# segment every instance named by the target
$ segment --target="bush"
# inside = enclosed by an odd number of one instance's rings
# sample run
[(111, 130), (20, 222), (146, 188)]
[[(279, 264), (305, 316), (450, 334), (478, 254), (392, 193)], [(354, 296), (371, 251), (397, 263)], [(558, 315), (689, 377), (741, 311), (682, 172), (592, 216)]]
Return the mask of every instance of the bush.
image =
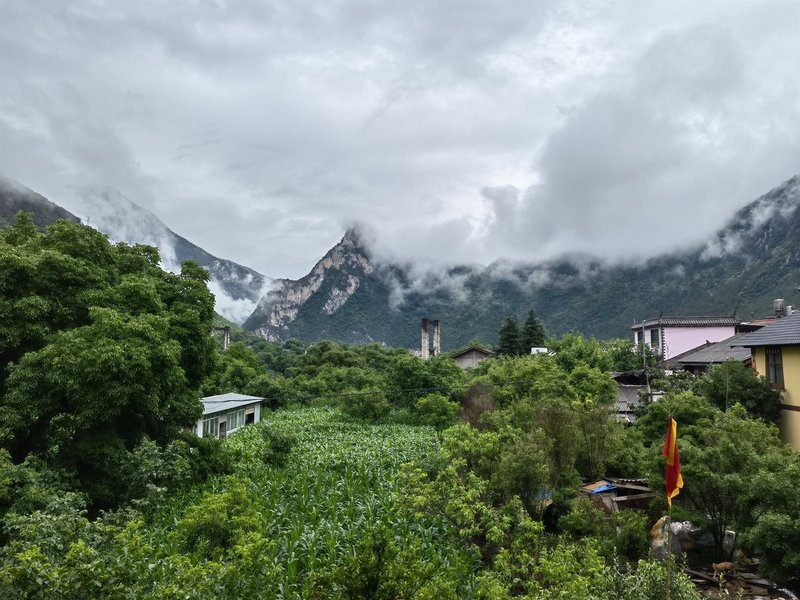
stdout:
[(288, 458), (292, 450), (296, 443), (296, 437), (287, 432), (264, 428), (263, 431), (263, 436), (267, 444), (264, 454), (264, 463), (279, 467), (285, 467), (288, 462)]
[(611, 522), (613, 530), (613, 543), (618, 557), (632, 561), (636, 561), (644, 558), (648, 555), (650, 548), (647, 525), (647, 514), (631, 510), (625, 510), (613, 514)]
[[(620, 600), (662, 600), (665, 596), (667, 576), (666, 565), (650, 561), (640, 560), (634, 572), (618, 575), (612, 580), (605, 597)], [(670, 600), (702, 600), (702, 597), (688, 577), (678, 565), (673, 565), (670, 581)]]
[(162, 449), (152, 440), (146, 437), (127, 455), (122, 467), (124, 478), (128, 483), (126, 499), (144, 498), (151, 489), (162, 488), (170, 491), (176, 489), (192, 478), (191, 454), (189, 445), (184, 440), (175, 440)]
[(365, 394), (354, 394), (346, 398), (342, 405), (342, 411), (347, 415), (353, 418), (371, 422), (376, 422), (385, 419), (391, 410), (391, 406), (382, 393)]
[(230, 474), (233, 470), (233, 456), (225, 447), (220, 439), (209, 437), (198, 437), (192, 432), (182, 432), (179, 438), (188, 446), (189, 460), (191, 471), (191, 480), (197, 482), (203, 482), (213, 475)]
[(419, 424), (434, 426), (439, 431), (453, 424), (459, 411), (459, 405), (451, 401), (444, 395), (437, 393), (433, 393), (422, 397), (415, 403), (415, 410), (419, 418)]
[(559, 526), (565, 534), (576, 540), (595, 538), (600, 541), (602, 554), (608, 559), (614, 557), (633, 562), (646, 557), (649, 551), (647, 516), (643, 513), (630, 510), (621, 511), (609, 516), (593, 506), (588, 498), (577, 498), (571, 505), (570, 511), (559, 519)]
[(187, 508), (183, 517), (178, 523), (174, 534), (183, 549), (209, 559), (219, 558), (238, 541), (244, 539), (246, 533), (260, 530), (258, 514), (254, 508), (257, 504), (257, 500), (251, 497), (242, 481), (231, 480), (231, 484), (226, 491), (218, 494), (206, 492), (198, 503)]

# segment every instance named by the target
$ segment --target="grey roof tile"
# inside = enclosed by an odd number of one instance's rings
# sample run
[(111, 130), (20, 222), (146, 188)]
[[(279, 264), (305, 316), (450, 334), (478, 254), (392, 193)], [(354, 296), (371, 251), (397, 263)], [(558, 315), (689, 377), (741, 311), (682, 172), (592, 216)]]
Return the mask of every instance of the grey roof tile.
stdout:
[(744, 335), (733, 345), (747, 347), (777, 346), (788, 345), (800, 345), (800, 312), (796, 312), (779, 320), (756, 331)]
[(662, 316), (664, 317), (650, 319), (634, 323), (630, 328), (632, 330), (639, 330), (643, 327), (648, 328), (656, 326), (673, 327), (705, 327), (736, 326), (741, 322), (738, 318), (730, 316)]
[(738, 334), (725, 340), (715, 343), (705, 345), (696, 350), (686, 353), (679, 358), (677, 362), (682, 365), (700, 365), (721, 363), (731, 360), (743, 362), (750, 358), (750, 351), (735, 344), (747, 334)]

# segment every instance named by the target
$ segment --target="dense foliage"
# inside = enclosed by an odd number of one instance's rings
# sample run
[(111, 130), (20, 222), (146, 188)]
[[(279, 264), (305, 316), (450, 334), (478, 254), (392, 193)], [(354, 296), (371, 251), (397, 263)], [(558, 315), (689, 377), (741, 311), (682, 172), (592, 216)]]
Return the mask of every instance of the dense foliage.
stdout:
[[(649, 600), (664, 594), (665, 566), (648, 559), (648, 529), (666, 508), (659, 496), (648, 512), (624, 511), (608, 516), (578, 494), (581, 478), (646, 477), (656, 491), (664, 485), (661, 450), (667, 414), (677, 418), (686, 486), (674, 502), (676, 518), (689, 518), (713, 539), (712, 559), (731, 558), (737, 548), (761, 559), (765, 573), (786, 582), (800, 569), (800, 511), (793, 484), (800, 474), (799, 456), (782, 444), (770, 419), (772, 398), (752, 373), (713, 369), (706, 377), (665, 379), (666, 397), (644, 408), (634, 426), (625, 426), (613, 415), (617, 389), (611, 371), (635, 371), (649, 356), (623, 340), (603, 342), (571, 334), (547, 342), (550, 354), (509, 353), (465, 372), (444, 355), (427, 361), (381, 345), (347, 346), (337, 342), (266, 342), (234, 330), (234, 344), (222, 353), (211, 335), (212, 303), (202, 270), (187, 262), (179, 276), (161, 271), (154, 249), (110, 244), (102, 235), (75, 224), (59, 223), (42, 233), (24, 219), (0, 234), (0, 309), (3, 313), (0, 386), (0, 591), (9, 598), (432, 598), (552, 598)], [(180, 430), (200, 417), (200, 395), (233, 391), (265, 397), (262, 423), (242, 428), (221, 442)], [(676, 569), (671, 579), (671, 598), (699, 599), (690, 581)], [(720, 380), (726, 383), (727, 406), (719, 401)], [(731, 546), (724, 543), (730, 527), (739, 533)]]
[(214, 299), (206, 289), (206, 272), (187, 262), (179, 276), (160, 270), (158, 253), (151, 247), (112, 245), (103, 235), (90, 228), (62, 220), (40, 233), (24, 215), (17, 224), (0, 232), (0, 312), (3, 316), (0, 330), (0, 440), (17, 462), (32, 454), (75, 478), (94, 506), (113, 506), (125, 493), (124, 465), (134, 447), (147, 437), (164, 446), (174, 439), (181, 427), (193, 424), (201, 413), (197, 390), (214, 362), (214, 344), (209, 334)]

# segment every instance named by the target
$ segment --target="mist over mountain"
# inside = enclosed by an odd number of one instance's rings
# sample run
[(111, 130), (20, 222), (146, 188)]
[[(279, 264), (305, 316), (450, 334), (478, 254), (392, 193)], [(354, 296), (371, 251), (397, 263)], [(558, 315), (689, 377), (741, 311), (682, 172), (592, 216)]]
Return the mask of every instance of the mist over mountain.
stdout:
[(218, 258), (174, 232), (155, 215), (115, 190), (106, 188), (86, 191), (81, 197), (87, 223), (108, 235), (111, 240), (152, 245), (158, 247), (164, 268), (176, 272), (180, 270), (180, 264), (187, 260), (194, 260), (209, 271), (209, 287), (216, 297), (215, 311), (235, 323), (242, 323), (254, 309), (259, 299), (270, 287), (271, 281), (253, 269), (225, 259)]
[(87, 191), (81, 194), (79, 216), (74, 215), (26, 187), (0, 178), (0, 224), (13, 222), (14, 216), (20, 209), (32, 213), (38, 226), (45, 226), (61, 218), (77, 222), (81, 220), (104, 233), (114, 242), (152, 245), (159, 249), (163, 268), (177, 273), (183, 261), (194, 260), (209, 271), (209, 287), (216, 297), (215, 309), (219, 314), (236, 323), (242, 323), (254, 309), (260, 297), (271, 285), (270, 281), (257, 271), (228, 260), (216, 257), (172, 231), (158, 217), (115, 190), (106, 188)]
[[(418, 345), (421, 318), (441, 320), (443, 350), (452, 350), (474, 339), (494, 344), (502, 320), (511, 315), (522, 317), (533, 308), (553, 335), (571, 331), (602, 338), (627, 336), (633, 321), (658, 315), (735, 314), (744, 320), (770, 313), (772, 298), (784, 298), (788, 304), (800, 304), (797, 288), (800, 280), (800, 177), (796, 175), (736, 212), (726, 225), (702, 244), (637, 263), (611, 264), (597, 257), (575, 256), (535, 264), (501, 260), (488, 265), (462, 265), (438, 269), (377, 258), (366, 235), (353, 227), (301, 279), (269, 279), (254, 270), (212, 255), (174, 232), (157, 217), (114, 190), (100, 189), (83, 194), (82, 215), (87, 223), (106, 233), (112, 240), (158, 246), (165, 269), (177, 270), (183, 260), (194, 260), (209, 270), (219, 314), (268, 339), (279, 340), (294, 337), (305, 341), (336, 339), (351, 343), (378, 342), (412, 349)], [(1, 217), (8, 219), (19, 209), (33, 211), (40, 226), (59, 218), (78, 218), (17, 183), (0, 184)]]
[(46, 226), (60, 219), (76, 222), (81, 222), (78, 217), (61, 207), (53, 203), (41, 195), (15, 182), (0, 177), (0, 227), (13, 223), (18, 212), (22, 211), (31, 213), (35, 224), (41, 228)]
[(458, 348), (474, 338), (494, 344), (501, 322), (513, 313), (521, 317), (531, 308), (539, 314), (551, 335), (572, 331), (603, 338), (628, 336), (632, 321), (662, 314), (735, 314), (744, 319), (769, 313), (774, 296), (800, 303), (793, 295), (800, 280), (800, 177), (795, 176), (738, 211), (724, 227), (705, 243), (683, 251), (662, 255), (638, 264), (611, 265), (595, 257), (571, 257), (535, 265), (502, 261), (486, 266), (458, 266), (437, 271), (417, 272), (412, 266), (375, 261), (359, 232), (352, 230), (301, 280), (280, 280), (280, 285), (263, 297), (243, 326), (269, 339), (297, 338), (308, 341), (330, 337), (353, 343), (377, 341), (395, 346), (416, 347), (419, 342), (419, 323), (422, 318), (441, 320), (443, 350)]

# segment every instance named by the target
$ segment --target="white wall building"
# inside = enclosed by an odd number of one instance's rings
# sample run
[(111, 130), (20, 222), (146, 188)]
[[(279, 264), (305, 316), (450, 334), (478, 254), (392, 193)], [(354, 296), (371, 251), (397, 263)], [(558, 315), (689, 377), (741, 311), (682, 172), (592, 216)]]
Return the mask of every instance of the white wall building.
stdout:
[(708, 342), (718, 342), (731, 337), (736, 333), (736, 329), (740, 322), (737, 318), (726, 316), (713, 316), (665, 317), (661, 317), (635, 323), (631, 328), (635, 344), (645, 343), (661, 355), (662, 360), (667, 360), (682, 353), (699, 347)]
[(202, 418), (198, 421), (194, 432), (200, 437), (216, 437), (223, 438), (245, 425), (259, 422), (261, 417), (261, 404), (264, 398), (232, 393), (228, 393), (220, 395), (206, 397), (202, 399), (204, 409)]

